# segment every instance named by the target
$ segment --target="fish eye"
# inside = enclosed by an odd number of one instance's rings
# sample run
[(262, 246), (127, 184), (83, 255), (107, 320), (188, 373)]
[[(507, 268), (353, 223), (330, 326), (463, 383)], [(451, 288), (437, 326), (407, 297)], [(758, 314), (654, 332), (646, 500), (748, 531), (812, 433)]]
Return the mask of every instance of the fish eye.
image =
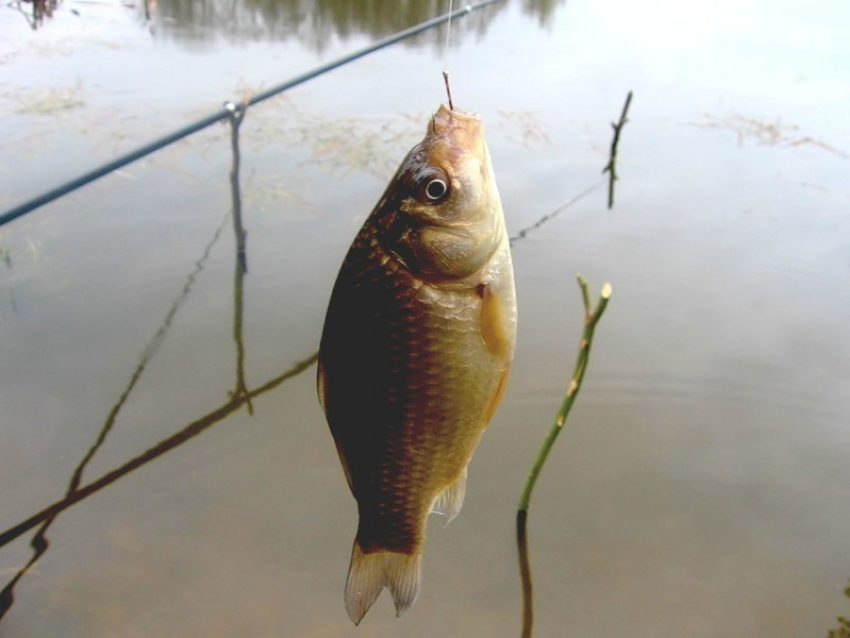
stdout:
[(439, 177), (435, 177), (428, 180), (424, 186), (423, 191), (425, 196), (429, 201), (434, 202), (440, 201), (448, 194), (449, 188), (445, 180)]

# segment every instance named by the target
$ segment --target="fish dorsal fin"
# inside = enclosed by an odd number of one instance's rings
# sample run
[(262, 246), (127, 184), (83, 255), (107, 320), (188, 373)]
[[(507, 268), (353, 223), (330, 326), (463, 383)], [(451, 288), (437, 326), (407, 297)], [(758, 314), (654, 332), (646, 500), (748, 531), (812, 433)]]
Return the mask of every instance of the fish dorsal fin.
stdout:
[(465, 467), (458, 478), (441, 494), (437, 498), (431, 508), (431, 513), (439, 514), (447, 517), (447, 524), (453, 520), (460, 512), (464, 501), (467, 476), (467, 470)]
[(374, 603), (385, 586), (389, 589), (393, 597), (398, 617), (413, 604), (418, 594), (421, 568), (421, 553), (406, 554), (381, 551), (367, 554), (362, 551), (359, 541), (355, 540), (353, 548), (345, 595), (347, 613), (354, 624), (359, 624), (365, 614)]

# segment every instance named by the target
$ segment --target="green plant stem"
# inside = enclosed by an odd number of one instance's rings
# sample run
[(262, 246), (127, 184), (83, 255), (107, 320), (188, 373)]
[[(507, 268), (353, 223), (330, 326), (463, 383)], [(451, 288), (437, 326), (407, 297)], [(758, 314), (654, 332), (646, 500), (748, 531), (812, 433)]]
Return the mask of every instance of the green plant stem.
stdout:
[(522, 638), (528, 638), (532, 635), (533, 617), (533, 591), (527, 539), (527, 519), (532, 494), (538, 478), (555, 442), (563, 427), (578, 394), (588, 365), (595, 328), (606, 308), (612, 292), (611, 284), (607, 283), (603, 285), (600, 298), (595, 308), (592, 308), (587, 283), (579, 274), (577, 278), (581, 289), (585, 310), (585, 323), (575, 367), (564, 399), (547, 436), (537, 455), (529, 473), (519, 504), (517, 515), (517, 541), (519, 553), (519, 563), (523, 594), (523, 615)]

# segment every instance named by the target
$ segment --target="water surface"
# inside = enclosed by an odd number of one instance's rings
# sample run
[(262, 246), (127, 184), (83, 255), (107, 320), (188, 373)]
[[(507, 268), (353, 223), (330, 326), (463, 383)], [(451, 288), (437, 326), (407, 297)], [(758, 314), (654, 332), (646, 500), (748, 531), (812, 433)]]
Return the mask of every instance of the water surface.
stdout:
[[(505, 3), (455, 23), (447, 55), (441, 30), (360, 60), (249, 110), (241, 127), (241, 187), (248, 273), (239, 270), (231, 212), (229, 128), (224, 122), (0, 229), (0, 245), (11, 262), (0, 261), (0, 527), (4, 531), (63, 498), (79, 466), (83, 488), (135, 458), (139, 465), (57, 516), (46, 533), (50, 547), (17, 583), (1, 635), (513, 636), (519, 634), (520, 602), (513, 533), (515, 509), (526, 473), (565, 390), (581, 329), (581, 298), (573, 275), (581, 271), (596, 291), (609, 280), (615, 293), (600, 327), (582, 394), (535, 493), (529, 522), (539, 636), (824, 636), (848, 610), (850, 450), (848, 151), (850, 80), (846, 3), (717, 2), (706, 5), (576, 1), (565, 3)], [(280, 376), (315, 352), (331, 285), (348, 244), (444, 94), (440, 74), (447, 56), (458, 106), (482, 113), (511, 234), (562, 210), (513, 246), (521, 314), (518, 350), (509, 391), (471, 466), (465, 511), (447, 528), (432, 520), (425, 556), (422, 596), (398, 621), (385, 594), (356, 631), (346, 617), (341, 596), (357, 516), (315, 396), (312, 367), (286, 381)], [(0, 208), (4, 209), (177, 126), (445, 9), (444, 3), (408, 3), (419, 10), (389, 12), (383, 3), (180, 3), (144, 6), (67, 1), (33, 31), (12, 7), (0, 13)], [(635, 96), (621, 142), (615, 207), (607, 211), (604, 178), (612, 128), (628, 90)], [(0, 548), (0, 574), (5, 585), (30, 558), (33, 530)], [(249, 409), (232, 397), (260, 388)]]

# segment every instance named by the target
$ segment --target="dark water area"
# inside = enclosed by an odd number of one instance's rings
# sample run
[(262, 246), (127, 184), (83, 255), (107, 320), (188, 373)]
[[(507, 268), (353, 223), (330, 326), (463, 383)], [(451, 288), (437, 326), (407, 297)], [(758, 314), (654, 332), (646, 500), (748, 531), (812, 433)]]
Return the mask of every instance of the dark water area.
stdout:
[[(0, 547), (0, 587), (6, 587), (0, 636), (515, 636), (522, 615), (513, 531), (516, 507), (529, 467), (565, 391), (581, 332), (582, 304), (575, 273), (586, 275), (595, 293), (608, 280), (614, 295), (599, 328), (583, 391), (535, 491), (529, 522), (538, 636), (826, 636), (848, 612), (850, 494), (850, 189), (849, 184), (850, 8), (837, 0), (809, 4), (755, 0), (698, 4), (607, 2), (503, 2), (453, 22), (449, 50), (444, 27), (359, 60), (249, 109), (240, 127), (241, 224), (246, 232), (244, 269), (233, 219), (231, 127), (222, 122), (0, 228), (0, 535), (53, 505), (36, 526)], [(513, 245), (520, 318), (517, 357), (505, 399), (472, 462), (463, 513), (446, 528), (435, 517), (428, 530), (421, 597), (400, 620), (385, 592), (357, 629), (347, 619), (341, 597), (357, 515), (315, 394), (312, 362), (333, 280), (351, 239), (444, 95), (440, 71), (449, 64), (457, 106), (482, 114), (511, 235), (551, 217)], [(0, 6), (0, 212), (170, 130), (447, 9), (448, 2), (103, 2), (64, 0), (33, 26), (31, 3)], [(608, 211), (605, 176), (612, 129), (629, 89), (635, 95), (620, 143), (615, 207)]]

